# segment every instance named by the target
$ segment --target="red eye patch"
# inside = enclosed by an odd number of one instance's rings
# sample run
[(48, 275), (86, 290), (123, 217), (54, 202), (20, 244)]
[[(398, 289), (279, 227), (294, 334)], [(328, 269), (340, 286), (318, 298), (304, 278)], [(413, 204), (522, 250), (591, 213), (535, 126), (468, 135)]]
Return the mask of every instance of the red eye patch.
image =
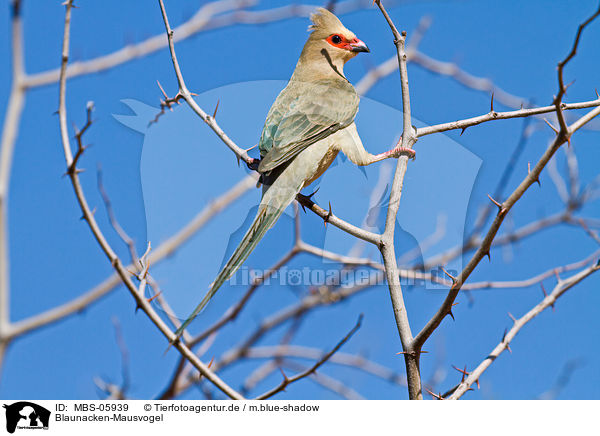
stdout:
[(348, 44), (348, 40), (344, 37), (342, 35), (334, 34), (332, 35), (331, 35), (326, 39), (328, 43), (335, 47), (342, 48), (346, 48)]

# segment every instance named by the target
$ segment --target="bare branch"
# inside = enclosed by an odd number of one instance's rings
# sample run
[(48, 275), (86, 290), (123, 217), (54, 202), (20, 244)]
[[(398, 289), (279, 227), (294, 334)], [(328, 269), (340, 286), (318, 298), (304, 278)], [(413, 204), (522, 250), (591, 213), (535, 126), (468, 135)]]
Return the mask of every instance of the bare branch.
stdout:
[[(397, 327), (404, 352), (407, 375), (409, 395), (409, 399), (422, 399), (419, 363), (419, 356), (413, 352), (411, 345), (413, 338), (405, 307), (401, 286), (398, 278), (399, 274), (394, 244), (394, 235), (402, 191), (404, 178), (406, 173), (408, 160), (408, 156), (400, 156), (398, 160), (392, 184), (386, 219), (385, 229), (383, 233), (380, 248), (383, 257), (390, 294)], [(407, 66), (407, 55), (405, 49), (406, 31), (400, 34), (380, 0), (375, 1), (391, 29), (396, 47), (402, 93), (403, 119), (402, 148), (411, 148), (417, 140), (416, 132), (411, 123), (411, 112)]]
[[(201, 211), (184, 227), (177, 233), (166, 240), (150, 253), (147, 260), (151, 265), (156, 265), (171, 255), (184, 244), (210, 220), (255, 186), (256, 180), (256, 174), (251, 174), (243, 179), (222, 195), (210, 203)], [(115, 273), (101, 283), (82, 295), (64, 304), (26, 319), (13, 323), (5, 334), (7, 338), (12, 339), (80, 312), (109, 293), (122, 283), (119, 275)], [(140, 265), (133, 263), (125, 267), (126, 270), (137, 271)]]
[(332, 213), (331, 210), (327, 211), (319, 206), (306, 196), (297, 196), (297, 200), (304, 206), (308, 208), (323, 219), (327, 223), (329, 223), (338, 228), (353, 236), (376, 245), (381, 244), (381, 236), (360, 228), (349, 223), (339, 218)]
[[(528, 174), (521, 183), (503, 203), (481, 244), (473, 256), (458, 277), (442, 305), (436, 313), (421, 331), (415, 338), (415, 345), (418, 349), (421, 347), (450, 311), (453, 303), (461, 288), (464, 283), (484, 256), (489, 252), (492, 243), (503, 221), (508, 213), (514, 205), (522, 196), (529, 187), (539, 179), (539, 175), (562, 144), (568, 141), (573, 132), (573, 127), (578, 121), (577, 120), (573, 125), (562, 127), (560, 131), (535, 166)], [(566, 63), (572, 56), (570, 54), (560, 68), (563, 68)], [(589, 113), (600, 112), (600, 108), (596, 108)], [(592, 119), (588, 114), (581, 118), (587, 117), (588, 121)], [(562, 103), (561, 101), (555, 102), (559, 107)], [(576, 48), (578, 41), (578, 36), (574, 46)], [(594, 18), (599, 14), (597, 13), (593, 15)], [(589, 19), (586, 24), (590, 22)]]
[(10, 321), (10, 300), (9, 295), (10, 289), (8, 234), (8, 193), (13, 153), (25, 98), (22, 82), (24, 78), (24, 62), (21, 14), (21, 5), (20, 0), (13, 0), (12, 7), (11, 27), (12, 37), (11, 45), (12, 53), (12, 80), (11, 89), (5, 116), (0, 144), (0, 362), (6, 348), (5, 337)]
[[(139, 295), (129, 273), (125, 268), (121, 261), (107, 241), (99, 227), (88, 204), (81, 185), (77, 171), (69, 171), (68, 174), (75, 192), (76, 199), (92, 233), (101, 248), (140, 308), (144, 311), (150, 320), (161, 332), (198, 370), (205, 377), (232, 399), (244, 399), (241, 395), (231, 388), (210, 370), (191, 350), (178, 340), (173, 332), (153, 309), (149, 302), (144, 297)], [(66, 7), (60, 82), (59, 93), (59, 120), (64, 153), (67, 168), (71, 167), (73, 160), (67, 127), (66, 98), (66, 68), (69, 50), (71, 12), (73, 5), (73, 0), (67, 0)]]
[[(505, 112), (492, 112), (482, 115), (457, 121), (430, 126), (417, 129), (417, 137), (425, 136), (430, 134), (459, 129), (465, 129), (485, 122), (508, 119), (526, 117), (544, 113), (555, 112), (557, 110), (555, 105), (528, 109), (523, 109)], [(562, 110), (570, 110), (594, 107), (600, 107), (600, 99), (597, 99), (584, 102), (567, 104), (562, 102), (559, 106)]]
[[(394, 371), (386, 367), (359, 355), (338, 352), (329, 359), (329, 363), (351, 367), (382, 379), (397, 385), (406, 386), (406, 378)], [(278, 346), (262, 346), (249, 348), (244, 357), (252, 359), (294, 358), (310, 359), (319, 360), (323, 355), (323, 350), (315, 348), (293, 345)]]
[(344, 338), (337, 343), (335, 347), (334, 347), (312, 366), (306, 370), (290, 378), (284, 375), (284, 378), (280, 385), (256, 397), (257, 400), (267, 399), (284, 390), (290, 384), (315, 373), (317, 369), (325, 363), (347, 342), (360, 327), (362, 322), (362, 315), (360, 315), (357, 322)]
[(516, 321), (511, 329), (507, 331), (502, 340), (478, 367), (470, 373), (468, 377), (457, 387), (450, 397), (450, 399), (459, 399), (472, 386), (503, 351), (508, 348), (510, 343), (521, 329), (530, 321), (538, 315), (544, 310), (554, 304), (556, 300), (575, 285), (592, 274), (600, 268), (600, 263), (596, 263), (574, 275), (559, 282), (554, 288), (552, 292), (533, 308), (523, 316)]

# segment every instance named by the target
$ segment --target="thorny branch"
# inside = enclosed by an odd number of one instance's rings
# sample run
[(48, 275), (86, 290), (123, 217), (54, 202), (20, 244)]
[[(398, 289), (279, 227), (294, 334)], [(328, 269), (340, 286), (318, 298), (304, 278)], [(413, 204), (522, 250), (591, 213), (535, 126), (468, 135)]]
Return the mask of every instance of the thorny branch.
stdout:
[[(412, 348), (413, 337), (407, 314), (400, 283), (394, 244), (394, 235), (404, 180), (407, 169), (408, 156), (401, 156), (398, 160), (392, 184), (384, 231), (382, 237), (380, 248), (384, 263), (396, 323), (402, 345), (407, 373), (409, 399), (422, 399), (421, 388), (421, 380), (419, 364), (419, 356)], [(407, 55), (405, 49), (406, 32), (400, 33), (397, 29), (380, 0), (375, 1), (391, 29), (396, 47), (400, 76), (403, 113), (402, 147), (411, 148), (417, 140), (416, 132), (411, 123), (411, 112), (407, 66)]]
[(254, 398), (260, 400), (269, 398), (284, 390), (289, 385), (306, 377), (316, 373), (317, 369), (325, 363), (349, 340), (360, 327), (362, 322), (362, 315), (361, 315), (354, 327), (350, 330), (346, 336), (339, 341), (336, 345), (312, 366), (305, 371), (288, 378), (282, 371), (283, 379), (280, 385)]
[(504, 334), (502, 340), (486, 358), (475, 370), (471, 371), (468, 377), (460, 383), (454, 392), (450, 395), (449, 399), (458, 399), (467, 392), (471, 385), (477, 382), (483, 373), (495, 360), (504, 350), (509, 349), (509, 345), (519, 331), (530, 321), (548, 307), (553, 306), (557, 299), (582, 280), (600, 269), (600, 261), (596, 261), (593, 265), (566, 279), (560, 280), (551, 292), (538, 304), (519, 319), (515, 319), (512, 328)]
[[(582, 126), (580, 119), (590, 120), (600, 113), (600, 107), (596, 107), (570, 126), (562, 125), (555, 138), (537, 163), (521, 183), (499, 207), (498, 212), (482, 242), (476, 252), (463, 270), (453, 281), (453, 285), (442, 305), (416, 337), (414, 341), (416, 349), (420, 350), (425, 342), (437, 328), (443, 320), (450, 312), (455, 299), (464, 283), (479, 263), (489, 252), (493, 241), (501, 225), (509, 211), (522, 196), (528, 188), (538, 180), (541, 172), (562, 144), (568, 141), (573, 133)], [(579, 36), (584, 28), (580, 27), (571, 52), (558, 66), (558, 75), (562, 78), (562, 71), (575, 52), (579, 42)], [(562, 87), (558, 95), (560, 96), (555, 103), (558, 112), (562, 103), (561, 99), (564, 94)], [(586, 20), (585, 25), (589, 24), (592, 20)], [(563, 83), (559, 78), (560, 87)], [(598, 11), (592, 17), (598, 16)]]
[[(133, 263), (127, 267), (123, 265), (103, 236), (88, 206), (79, 181), (77, 163), (84, 153), (83, 134), (91, 125), (92, 106), (88, 104), (86, 125), (75, 133), (77, 149), (73, 157), (66, 122), (66, 78), (98, 72), (146, 55), (168, 45), (179, 85), (177, 94), (170, 99), (163, 90), (165, 107), (183, 98), (236, 155), (247, 163), (252, 161), (244, 150), (236, 145), (217, 124), (213, 116), (207, 115), (194, 101), (185, 84), (174, 50), (174, 43), (203, 30), (241, 22), (266, 22), (309, 13), (313, 6), (285, 7), (262, 11), (242, 10), (254, 2), (247, 0), (218, 1), (205, 5), (189, 20), (174, 30), (170, 29), (163, 3), (159, 0), (168, 38), (158, 35), (100, 58), (68, 65), (68, 50), (71, 1), (67, 2), (62, 62), (59, 69), (32, 75), (24, 73), (19, 0), (13, 0), (12, 39), (13, 57), (13, 82), (3, 129), (0, 154), (0, 363), (6, 345), (14, 338), (80, 311), (123, 282), (139, 306), (168, 339), (173, 335), (145, 298), (143, 290), (147, 284), (154, 287), (148, 268), (175, 251), (211, 218), (250, 189), (255, 183), (256, 175), (252, 174), (206, 208), (181, 231), (153, 251), (149, 250), (138, 260), (133, 242), (118, 224), (100, 180), (99, 185), (112, 225), (129, 247)], [(13, 150), (26, 90), (46, 84), (60, 82), (60, 103), (59, 118), (67, 171), (85, 219), (99, 244), (115, 269), (115, 274), (81, 297), (56, 308), (13, 324), (8, 320), (8, 255), (6, 249), (6, 199)], [(241, 300), (218, 321), (185, 345), (178, 342), (174, 345), (182, 354), (168, 397), (173, 397), (198, 381), (198, 377), (183, 378), (186, 361), (229, 396), (242, 398), (214, 374), (239, 359), (267, 356), (270, 351), (253, 346), (267, 332), (322, 305), (334, 304), (368, 289), (387, 275), (406, 360), (410, 398), (420, 398), (419, 356), (423, 343), (437, 326), (428, 332), (429, 323), (413, 340), (397, 278), (411, 274), (415, 277), (436, 280), (431, 274), (399, 269), (393, 249), (393, 230), (399, 204), (407, 157), (401, 157), (398, 162), (385, 229), (382, 235), (366, 231), (343, 220), (304, 197), (297, 199), (324, 220), (352, 235), (378, 246), (384, 256), (384, 264), (365, 259), (328, 252), (309, 245), (297, 237), (293, 249), (270, 269), (266, 276), (253, 283)], [(397, 55), (388, 74), (399, 66), (404, 110), (403, 146), (411, 147), (420, 136), (456, 129), (462, 129), (489, 121), (556, 113), (559, 123), (557, 138), (517, 190), (503, 203), (498, 195), (491, 197), (499, 202), (498, 214), (486, 236), (470, 238), (469, 245), (425, 262), (425, 266), (442, 265), (449, 259), (471, 249), (477, 249), (472, 261), (487, 254), (492, 246), (510, 243), (546, 228), (562, 223), (577, 225), (597, 241), (598, 235), (587, 226), (591, 221), (571, 215), (585, 200), (586, 190), (575, 189), (573, 160), (569, 161), (569, 202), (565, 211), (495, 238), (496, 233), (508, 211), (520, 197), (512, 198), (525, 182), (525, 190), (539, 179), (539, 173), (561, 144), (569, 140), (571, 135), (600, 113), (600, 99), (570, 104), (561, 101), (566, 89), (562, 76), (564, 67), (575, 54), (582, 31), (600, 12), (596, 13), (580, 26), (571, 52), (559, 65), (559, 91), (551, 106), (521, 109), (507, 112), (491, 112), (474, 118), (417, 129), (411, 126), (406, 63), (413, 62), (438, 73), (448, 75), (473, 88), (487, 90), (493, 88), (491, 82), (470, 76), (456, 67), (451, 68), (418, 52), (416, 48), (426, 25), (422, 26), (405, 48), (406, 33), (399, 33), (380, 1), (376, 1), (394, 35)], [(321, 256), (345, 265), (367, 266), (376, 269), (367, 283), (335, 290), (322, 290), (264, 320), (254, 332), (211, 365), (205, 365), (198, 359), (210, 345), (221, 328), (237, 317), (262, 281), (300, 252)], [(553, 274), (579, 268), (590, 262), (589, 258), (521, 281), (484, 282), (464, 284), (470, 273), (469, 266), (454, 280), (438, 279), (452, 288), (440, 312), (452, 294), (461, 289), (529, 286)], [(337, 346), (314, 365), (289, 379), (285, 376), (281, 385), (262, 395), (274, 395), (291, 382), (311, 375), (325, 362), (340, 362), (347, 357), (342, 353), (334, 354), (359, 326), (357, 325)], [(560, 280), (553, 292), (540, 303), (553, 306), (555, 300), (572, 286), (598, 269), (597, 263), (566, 280)], [(298, 368), (297, 364), (282, 359), (305, 352), (286, 344), (272, 351), (272, 357), (283, 366)], [(454, 390), (452, 396), (471, 385), (491, 363), (486, 360)], [(563, 111), (584, 108), (596, 108), (568, 126), (564, 118)], [(512, 107), (519, 107), (515, 97), (496, 88), (496, 99)], [(359, 395), (340, 388), (336, 380), (320, 380), (324, 387), (345, 395)], [(356, 8), (362, 2), (350, 1), (336, 4), (336, 13)], [(504, 337), (499, 347), (510, 342), (512, 329)], [(362, 362), (361, 369), (367, 372), (375, 365)], [(202, 342), (202, 346), (195, 355), (190, 348)], [(438, 311), (430, 322), (446, 316)], [(316, 358), (320, 350), (313, 349), (309, 354)], [(137, 287), (133, 282), (132, 275), (141, 281)], [(473, 378), (483, 365), (487, 365)]]
[[(59, 96), (59, 117), (61, 136), (68, 174), (75, 193), (76, 198), (85, 219), (94, 237), (136, 302), (137, 306), (143, 310), (151, 321), (169, 341), (174, 341), (175, 337), (173, 332), (153, 309), (150, 303), (144, 297), (138, 293), (138, 289), (133, 282), (130, 273), (126, 270), (121, 261), (105, 238), (95, 219), (94, 215), (89, 207), (79, 179), (78, 171), (72, 166), (74, 161), (71, 148), (67, 125), (66, 98), (66, 67), (68, 62), (70, 34), (71, 13), (74, 1), (68, 0), (66, 4), (65, 23), (63, 41)], [(224, 382), (215, 374), (187, 347), (179, 341), (175, 341), (174, 345), (196, 368), (199, 372), (232, 399), (243, 399), (243, 397)]]

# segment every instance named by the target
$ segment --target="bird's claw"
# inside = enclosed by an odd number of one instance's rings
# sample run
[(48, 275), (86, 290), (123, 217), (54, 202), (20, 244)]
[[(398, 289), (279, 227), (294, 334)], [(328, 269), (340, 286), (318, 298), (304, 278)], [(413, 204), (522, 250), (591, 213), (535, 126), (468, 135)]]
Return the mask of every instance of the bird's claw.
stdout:
[(403, 155), (405, 155), (409, 157), (407, 158), (414, 160), (416, 157), (416, 153), (413, 149), (399, 146), (395, 148), (392, 152), (393, 156), (395, 157), (399, 157)]
[[(318, 187), (314, 192), (308, 195), (304, 195), (300, 193), (296, 194), (298, 200), (304, 200), (307, 203), (313, 203), (312, 198), (318, 191), (319, 189)], [(299, 202), (301, 207), (303, 208), (304, 212), (306, 212), (306, 210), (304, 204), (300, 201)]]
[(250, 158), (249, 161), (246, 162), (249, 169), (254, 171), (258, 171), (258, 168), (260, 163), (260, 159), (252, 158)]

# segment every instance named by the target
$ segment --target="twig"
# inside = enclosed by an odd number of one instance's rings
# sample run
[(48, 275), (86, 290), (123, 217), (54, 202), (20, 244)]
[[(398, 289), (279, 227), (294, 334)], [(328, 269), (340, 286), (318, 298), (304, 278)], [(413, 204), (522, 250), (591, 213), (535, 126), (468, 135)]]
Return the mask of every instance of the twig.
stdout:
[(5, 116), (0, 144), (0, 364), (5, 350), (6, 333), (10, 324), (10, 300), (9, 296), (10, 290), (8, 232), (7, 213), (9, 184), (15, 143), (24, 104), (25, 92), (22, 85), (24, 77), (23, 45), (21, 15), (21, 0), (13, 0), (12, 5), (11, 29), (12, 35), (11, 47), (12, 53), (12, 79), (11, 89)]
[(296, 246), (295, 246), (287, 253), (261, 276), (254, 280), (253, 282), (241, 299), (233, 306), (227, 310), (221, 318), (190, 341), (192, 347), (207, 338), (212, 334), (219, 330), (228, 323), (236, 319), (239, 314), (246, 305), (256, 290), (268, 279), (276, 272), (294, 258), (299, 252)]
[[(75, 193), (76, 198), (85, 219), (94, 237), (116, 271), (134, 298), (137, 304), (146, 314), (151, 322), (158, 328), (168, 341), (173, 342), (176, 349), (191, 362), (199, 371), (205, 377), (228, 396), (233, 399), (243, 399), (243, 397), (224, 382), (215, 374), (187, 347), (179, 341), (175, 341), (176, 337), (173, 332), (153, 309), (149, 302), (144, 297), (139, 295), (129, 273), (125, 268), (121, 261), (105, 238), (96, 221), (94, 215), (89, 207), (81, 185), (77, 171), (69, 171), (68, 174)], [(68, 60), (69, 49), (71, 12), (73, 5), (73, 0), (67, 0), (66, 7), (61, 69), (59, 92), (59, 117), (61, 136), (67, 169), (70, 168), (73, 161), (67, 126), (66, 99), (66, 67)]]
[[(308, 379), (319, 385), (325, 389), (334, 393), (347, 400), (364, 400), (366, 399), (355, 390), (351, 388), (345, 383), (333, 377), (317, 372), (308, 375)], [(307, 370), (306, 366), (295, 362), (284, 360), (281, 365), (281, 367), (298, 372), (306, 372)]]
[[(314, 9), (314, 5), (293, 4), (275, 8), (255, 11), (244, 9), (257, 4), (258, 0), (219, 0), (202, 5), (191, 18), (175, 28), (175, 42), (182, 41), (202, 32), (239, 24), (254, 25), (271, 23), (299, 16), (308, 16)], [(67, 79), (106, 71), (137, 59), (145, 57), (166, 47), (167, 43), (164, 38), (164, 34), (159, 34), (148, 38), (138, 43), (128, 45), (111, 53), (87, 60), (72, 63), (66, 70)], [(27, 89), (50, 85), (59, 81), (60, 70), (59, 68), (28, 75), (25, 79), (23, 85)], [(370, 6), (369, 0), (351, 0), (337, 4), (336, 13), (343, 14)]]
[[(329, 358), (329, 363), (351, 367), (387, 381), (396, 385), (405, 386), (407, 385), (405, 377), (390, 369), (375, 362), (358, 355), (339, 352)], [(284, 346), (262, 346), (252, 347), (247, 350), (244, 357), (253, 359), (292, 358), (313, 359), (320, 359), (323, 355), (323, 351), (317, 348), (306, 347), (295, 345), (286, 345)]]
[[(256, 174), (251, 174), (243, 179), (222, 195), (210, 203), (191, 220), (185, 227), (162, 243), (150, 253), (147, 260), (150, 264), (155, 265), (172, 255), (176, 250), (188, 241), (191, 237), (220, 212), (226, 208), (256, 185)], [(12, 324), (6, 332), (6, 338), (12, 339), (55, 322), (59, 321), (67, 317), (80, 312), (88, 306), (102, 298), (123, 282), (116, 272), (105, 280), (84, 294), (64, 304)], [(136, 271), (139, 266), (133, 263), (125, 267), (126, 270)]]
[(459, 399), (470, 388), (472, 384), (477, 382), (483, 373), (509, 345), (519, 331), (530, 321), (544, 310), (554, 304), (556, 300), (575, 285), (592, 274), (600, 268), (600, 264), (598, 262), (594, 264), (567, 279), (564, 279), (555, 286), (552, 292), (533, 308), (514, 323), (511, 329), (507, 331), (502, 340), (486, 358), (455, 390), (450, 397), (450, 399)]
[[(538, 114), (553, 112), (557, 110), (555, 105), (528, 109), (523, 109), (504, 112), (490, 112), (486, 114), (457, 121), (428, 126), (417, 129), (417, 137), (425, 136), (430, 134), (459, 129), (463, 129), (483, 123), (498, 120), (502, 120), (515, 118), (528, 117)], [(560, 104), (561, 110), (571, 110), (596, 107), (600, 107), (600, 98), (593, 100), (571, 104), (563, 103)], [(574, 126), (578, 125), (574, 123)]]
[(309, 209), (322, 218), (326, 222), (353, 236), (376, 245), (381, 244), (381, 236), (375, 233), (362, 229), (347, 222), (339, 218), (332, 213), (331, 210), (328, 211), (320, 207), (309, 198), (304, 196), (298, 196), (297, 199), (300, 203), (300, 204)]
[(97, 171), (97, 185), (106, 209), (110, 224), (115, 231), (128, 248), (132, 264), (137, 262), (137, 252), (134, 240), (126, 232), (119, 223), (115, 215), (110, 198), (104, 187), (102, 168), (100, 164), (98, 164)]
[[(529, 187), (538, 180), (541, 172), (563, 143), (568, 141), (574, 130), (574, 126), (579, 125), (577, 121), (570, 126), (567, 126), (565, 131), (562, 127), (560, 131), (535, 166), (512, 193), (503, 203), (481, 244), (466, 266), (458, 276), (456, 281), (447, 296), (442, 305), (421, 331), (415, 338), (415, 347), (420, 348), (431, 335), (449, 312), (455, 299), (463, 284), (470, 275), (481, 260), (489, 251), (492, 243), (504, 219), (513, 206), (522, 196)], [(591, 113), (600, 113), (600, 108), (596, 108), (581, 118), (592, 119), (589, 115)], [(562, 62), (559, 66), (559, 70), (565, 67), (566, 62)], [(579, 40), (577, 37), (575, 45), (573, 50), (575, 50)], [(572, 57), (570, 53), (566, 60)], [(590, 23), (589, 19), (586, 23)]]
[[(411, 345), (413, 338), (403, 298), (394, 246), (394, 234), (404, 179), (406, 173), (408, 160), (408, 156), (401, 156), (398, 160), (391, 188), (385, 226), (380, 247), (384, 262), (388, 284), (398, 331), (404, 352), (409, 394), (409, 399), (422, 399), (419, 363), (419, 355), (414, 353)], [(400, 34), (394, 24), (380, 0), (375, 0), (392, 32), (397, 53), (402, 94), (403, 120), (402, 147), (411, 148), (417, 140), (416, 132), (411, 123), (411, 112), (407, 66), (407, 56), (405, 50), (406, 31)]]
[(487, 281), (468, 283), (464, 284), (462, 288), (464, 290), (493, 289), (494, 288), (525, 288), (541, 282), (546, 279), (561, 273), (570, 271), (581, 268), (596, 260), (600, 254), (600, 250), (597, 250), (582, 260), (573, 263), (553, 268), (524, 280), (502, 281)]
[(312, 366), (305, 371), (298, 374), (290, 378), (284, 375), (284, 378), (280, 385), (256, 397), (255, 399), (260, 400), (267, 399), (284, 390), (289, 385), (310, 375), (315, 373), (317, 369), (329, 360), (353, 335), (361, 326), (363, 316), (360, 315), (357, 322), (344, 338), (337, 343), (335, 347), (334, 347)]

